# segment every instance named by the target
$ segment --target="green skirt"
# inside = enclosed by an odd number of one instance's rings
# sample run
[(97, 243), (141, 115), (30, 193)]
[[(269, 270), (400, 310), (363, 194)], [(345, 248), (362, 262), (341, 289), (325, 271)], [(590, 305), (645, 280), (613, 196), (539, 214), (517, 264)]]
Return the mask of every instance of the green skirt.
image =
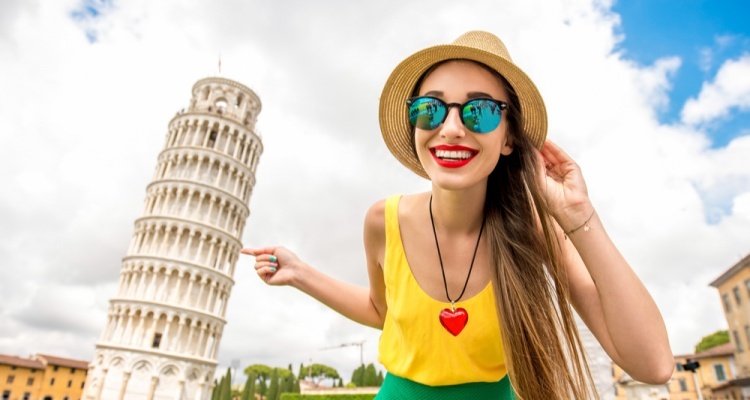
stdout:
[(515, 400), (516, 398), (507, 375), (498, 382), (481, 382), (442, 386), (430, 386), (422, 384), (403, 378), (388, 373), (375, 399), (376, 400), (435, 400), (480, 399)]

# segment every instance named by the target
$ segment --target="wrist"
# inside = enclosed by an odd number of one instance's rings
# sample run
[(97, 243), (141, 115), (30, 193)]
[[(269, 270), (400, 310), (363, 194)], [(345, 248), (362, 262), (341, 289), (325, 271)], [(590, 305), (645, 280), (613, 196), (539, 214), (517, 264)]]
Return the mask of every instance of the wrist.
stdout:
[(304, 292), (309, 281), (310, 277), (310, 272), (315, 270), (303, 262), (299, 261), (293, 266), (294, 274), (292, 274), (288, 285), (293, 287)]
[(595, 209), (589, 201), (573, 206), (567, 207), (556, 213), (553, 216), (558, 224), (560, 226), (564, 233), (568, 234), (579, 229), (589, 222), (595, 212)]

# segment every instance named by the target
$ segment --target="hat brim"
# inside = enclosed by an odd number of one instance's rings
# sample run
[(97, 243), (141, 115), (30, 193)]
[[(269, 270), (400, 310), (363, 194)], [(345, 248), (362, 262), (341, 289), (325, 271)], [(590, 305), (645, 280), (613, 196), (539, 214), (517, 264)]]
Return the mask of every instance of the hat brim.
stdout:
[(411, 96), (418, 81), (427, 70), (436, 63), (453, 59), (464, 59), (479, 62), (496, 71), (506, 79), (516, 93), (519, 100), (522, 119), (522, 129), (534, 146), (541, 149), (545, 140), (547, 131), (547, 113), (542, 97), (535, 85), (527, 75), (513, 63), (495, 54), (476, 48), (453, 44), (444, 44), (427, 48), (412, 55), (400, 63), (391, 74), (386, 83), (380, 98), (379, 119), (382, 134), (388, 148), (401, 163), (420, 176), (429, 179), (413, 150), (412, 141), (412, 130), (405, 101)]

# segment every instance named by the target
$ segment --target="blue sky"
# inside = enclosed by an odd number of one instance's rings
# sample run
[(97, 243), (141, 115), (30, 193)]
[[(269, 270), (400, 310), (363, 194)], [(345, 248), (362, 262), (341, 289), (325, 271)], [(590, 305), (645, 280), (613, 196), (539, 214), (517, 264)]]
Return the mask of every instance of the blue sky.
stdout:
[[(682, 62), (681, 66), (672, 78), (672, 87), (669, 106), (660, 112), (660, 122), (667, 123), (678, 121), (683, 104), (689, 98), (698, 96), (703, 82), (711, 80), (726, 59), (735, 59), (750, 52), (750, 24), (747, 19), (750, 14), (750, 2), (745, 0), (628, 0), (616, 2), (612, 10), (621, 16), (620, 33), (624, 33), (624, 40), (620, 45), (625, 57), (641, 64), (648, 65), (665, 56), (679, 56)], [(706, 132), (711, 136), (713, 148), (725, 146), (733, 137), (748, 133), (750, 125), (750, 111), (741, 112), (735, 109), (728, 117), (708, 127)]]

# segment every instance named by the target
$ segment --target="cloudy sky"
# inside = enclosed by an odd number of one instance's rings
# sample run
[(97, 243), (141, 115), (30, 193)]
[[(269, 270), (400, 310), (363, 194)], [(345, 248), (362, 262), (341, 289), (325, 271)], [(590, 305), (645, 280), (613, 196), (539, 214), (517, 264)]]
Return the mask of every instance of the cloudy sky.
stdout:
[[(248, 246), (284, 244), (315, 266), (348, 282), (367, 284), (361, 234), (365, 210), (377, 200), (394, 193), (412, 193), (429, 188), (428, 182), (413, 175), (390, 156), (379, 135), (376, 107), (382, 86), (394, 65), (413, 52), (429, 45), (449, 42), (467, 30), (484, 29), (502, 37), (516, 62), (535, 80), (548, 105), (551, 136), (581, 164), (593, 201), (613, 238), (652, 293), (665, 318), (674, 353), (689, 353), (702, 336), (726, 327), (717, 292), (707, 284), (750, 252), (750, 29), (739, 19), (750, 13), (747, 1), (560, 1), (334, 1), (133, 1), (91, 0), (38, 1), (3, 0), (0, 9), (0, 353), (25, 356), (38, 352), (89, 360), (105, 324), (109, 298), (115, 293), (119, 272), (172, 116), (188, 103), (193, 82), (217, 74), (220, 54), (222, 76), (244, 83), (260, 96), (263, 108), (256, 127), (265, 145), (242, 243)], [(243, 257), (238, 264), (219, 356), (220, 365), (261, 363), (277, 366), (313, 361), (333, 365), (348, 379), (360, 360), (358, 348), (320, 349), (364, 340), (364, 363), (375, 362), (379, 332), (351, 322), (292, 289), (266, 287), (252, 271), (252, 259)]]

